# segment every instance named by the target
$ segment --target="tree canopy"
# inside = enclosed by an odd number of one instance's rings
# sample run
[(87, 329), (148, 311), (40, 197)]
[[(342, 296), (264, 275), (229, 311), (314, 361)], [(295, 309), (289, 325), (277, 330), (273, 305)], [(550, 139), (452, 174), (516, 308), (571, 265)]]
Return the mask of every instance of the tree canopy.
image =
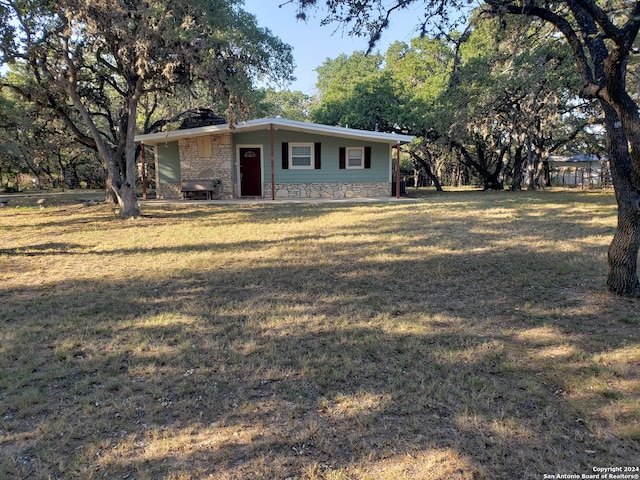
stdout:
[(31, 186), (62, 188), (81, 186), (96, 188), (104, 185), (104, 170), (95, 151), (80, 144), (55, 115), (38, 109), (34, 105), (25, 102), (11, 91), (1, 91), (0, 96), (0, 185), (6, 189), (20, 190), (32, 182), (26, 182), (27, 177), (34, 182)]
[(58, 2), (43, 0), (0, 0), (0, 27), (1, 62), (20, 67), (24, 73), (18, 83), (3, 77), (1, 86), (11, 88), (29, 101), (56, 114), (81, 143), (98, 151), (106, 166), (108, 187), (115, 195), (124, 218), (138, 216), (139, 210), (134, 190), (136, 173), (134, 138), (137, 127), (139, 102), (147, 95), (169, 95), (179, 87), (204, 82), (212, 95), (223, 101), (228, 117), (244, 116), (244, 99), (256, 80), (268, 76), (277, 81), (287, 81), (291, 77), (293, 61), (290, 47), (259, 26), (254, 16), (242, 10), (240, 0), (183, 0), (169, 4), (153, 0), (65, 0)]
[[(637, 262), (640, 243), (640, 116), (637, 102), (630, 87), (637, 80), (628, 67), (635, 64), (632, 56), (638, 49), (637, 37), (640, 29), (640, 2), (586, 0), (569, 0), (554, 2), (538, 0), (484, 0), (473, 14), (479, 17), (493, 17), (501, 19), (516, 17), (537, 20), (552, 28), (559, 42), (564, 43), (571, 53), (574, 71), (579, 80), (574, 92), (583, 98), (596, 100), (601, 107), (607, 150), (618, 206), (618, 228), (609, 249), (607, 286), (613, 293), (640, 296), (640, 284), (637, 273)], [(462, 14), (468, 3), (464, 0), (394, 0), (390, 2), (379, 0), (294, 0), (299, 9), (298, 16), (304, 18), (307, 10), (316, 4), (325, 3), (328, 13), (324, 23), (336, 21), (347, 25), (353, 34), (368, 35), (370, 39), (370, 48), (374, 46), (382, 31), (389, 26), (389, 19), (395, 11), (420, 3), (424, 8), (424, 14), (420, 20), (420, 28), (423, 33), (445, 35), (466, 20)]]
[(436, 179), (429, 173), (434, 170), (442, 172), (443, 160), (451, 159), (472, 173), (478, 183), (489, 189), (503, 189), (506, 183), (517, 190), (523, 183), (530, 188), (548, 184), (550, 178), (544, 161), (548, 155), (585, 134), (584, 128), (591, 118), (584, 115), (586, 102), (575, 102), (574, 89), (578, 82), (570, 60), (571, 54), (565, 44), (556, 42), (552, 30), (539, 23), (513, 19), (475, 18), (473, 29), (467, 30), (465, 43), (460, 44), (460, 35), (452, 31), (448, 38), (418, 37), (408, 42), (394, 42), (384, 55), (359, 52), (327, 60), (318, 68), (320, 101), (312, 108), (312, 120), (321, 123), (347, 125), (358, 128), (409, 133), (421, 138), (421, 144), (410, 153), (415, 161), (437, 185)]

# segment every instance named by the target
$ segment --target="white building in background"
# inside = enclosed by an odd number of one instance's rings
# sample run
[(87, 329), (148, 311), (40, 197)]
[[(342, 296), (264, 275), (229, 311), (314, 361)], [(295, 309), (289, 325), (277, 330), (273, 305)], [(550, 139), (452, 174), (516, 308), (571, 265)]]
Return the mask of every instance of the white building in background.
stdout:
[(605, 188), (612, 187), (608, 159), (586, 154), (576, 154), (571, 156), (551, 155), (548, 160), (552, 185), (556, 186), (577, 187), (586, 189), (591, 188)]

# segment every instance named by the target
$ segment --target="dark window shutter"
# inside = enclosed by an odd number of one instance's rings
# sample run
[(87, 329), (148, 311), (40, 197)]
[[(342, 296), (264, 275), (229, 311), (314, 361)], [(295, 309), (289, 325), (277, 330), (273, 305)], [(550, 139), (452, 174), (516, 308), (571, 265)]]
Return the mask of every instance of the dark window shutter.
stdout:
[(346, 148), (344, 147), (340, 147), (339, 150), (339, 168), (341, 169), (345, 169), (346, 167)]
[(289, 167), (289, 162), (288, 155), (289, 151), (288, 142), (283, 142), (282, 145), (282, 169), (288, 169)]
[(314, 144), (315, 151), (314, 154), (315, 169), (321, 169), (321, 142), (320, 144), (319, 142)]
[(365, 157), (364, 162), (364, 168), (370, 169), (371, 167), (371, 156), (372, 150), (371, 152), (371, 147), (365, 147), (364, 152)]

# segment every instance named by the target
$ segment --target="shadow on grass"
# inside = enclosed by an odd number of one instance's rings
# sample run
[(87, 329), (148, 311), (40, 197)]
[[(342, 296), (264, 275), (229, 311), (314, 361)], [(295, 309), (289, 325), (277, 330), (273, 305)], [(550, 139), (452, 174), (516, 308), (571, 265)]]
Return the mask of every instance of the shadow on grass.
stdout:
[[(535, 291), (535, 285), (546, 285), (548, 270), (569, 262), (565, 253), (523, 251), (520, 257), (533, 256), (527, 272), (506, 275), (515, 253), (462, 252), (443, 272), (439, 257), (401, 258), (395, 262), (375, 259), (375, 244), (365, 249), (360, 259), (334, 245), (332, 254), (313, 264), (252, 265), (220, 270), (195, 269), (165, 278), (137, 280), (66, 281), (44, 287), (0, 290), (2, 339), (0, 363), (1, 472), (4, 477), (63, 478), (161, 478), (165, 477), (264, 478), (321, 478), (337, 471), (345, 477), (385, 478), (384, 471), (420, 469), (432, 459), (441, 459), (419, 478), (539, 478), (545, 473), (590, 473), (592, 465), (636, 465), (640, 457), (637, 440), (622, 437), (612, 430), (599, 431), (578, 409), (572, 395), (574, 378), (595, 379), (610, 373), (592, 357), (628, 347), (638, 326), (609, 319), (608, 329), (601, 326), (608, 313), (595, 306), (583, 311), (565, 294), (581, 273), (572, 269), (561, 288)], [(222, 248), (212, 243), (177, 251)], [(616, 372), (634, 382), (635, 369)], [(241, 249), (265, 248), (259, 243), (235, 245)]]
[[(421, 248), (438, 245), (446, 249), (451, 257), (451, 268), (466, 274), (465, 262), (473, 265), (485, 264), (489, 273), (498, 262), (510, 262), (526, 254), (533, 258), (542, 252), (530, 251), (528, 244), (544, 241), (557, 244), (556, 232), (563, 231), (562, 244), (587, 256), (595, 255), (580, 243), (588, 236), (611, 236), (614, 230), (611, 226), (591, 224), (595, 213), (591, 210), (582, 213), (574, 211), (569, 215), (556, 214), (553, 223), (545, 223), (543, 218), (524, 210), (509, 213), (509, 217), (499, 214), (467, 230), (452, 225), (452, 221), (467, 222), (474, 212), (464, 201), (459, 209), (449, 210), (446, 218), (432, 219), (423, 223), (419, 221), (422, 206), (380, 204), (375, 207), (380, 218), (377, 224), (373, 226), (365, 221), (355, 223), (346, 230), (307, 234), (302, 228), (286, 234), (279, 234), (277, 240), (268, 238), (251, 241), (218, 240), (197, 232), (214, 227), (230, 229), (241, 223), (249, 223), (258, 229), (260, 224), (271, 225), (280, 221), (294, 224), (298, 221), (318, 219), (328, 216), (353, 215), (357, 217), (358, 207), (292, 205), (283, 210), (282, 206), (261, 206), (256, 210), (206, 206), (201, 209), (176, 209), (155, 212), (148, 218), (130, 222), (124, 222), (90, 212), (80, 218), (65, 219), (64, 212), (56, 214), (50, 222), (39, 222), (41, 229), (56, 227), (57, 235), (89, 228), (97, 235), (104, 231), (106, 239), (132, 229), (142, 231), (141, 236), (136, 245), (114, 246), (111, 242), (107, 246), (66, 242), (50, 242), (26, 244), (0, 249), (0, 254), (8, 257), (66, 255), (89, 255), (185, 254), (211, 252), (250, 252), (290, 243), (320, 246), (326, 241), (332, 242), (330, 254), (336, 261), (344, 261), (349, 268), (353, 263), (352, 244), (334, 239), (341, 236), (363, 239), (360, 256), (365, 257), (387, 252), (403, 258), (412, 255), (419, 258)], [(155, 233), (160, 240), (148, 241), (144, 235), (145, 230), (153, 230), (164, 226), (168, 228), (177, 223), (193, 224), (193, 233), (187, 242), (176, 245), (162, 245), (161, 234)], [(520, 235), (519, 224), (525, 221), (537, 221), (537, 225), (520, 249), (515, 245), (505, 248), (505, 242)], [(477, 262), (478, 255), (473, 252), (466, 258), (469, 245), (499, 252), (503, 259), (488, 257), (486, 261)], [(404, 236), (402, 244), (380, 246), (375, 236), (398, 233)], [(510, 249), (515, 257), (509, 260), (506, 252)], [(335, 251), (333, 245), (342, 243), (342, 247)], [(373, 207), (369, 204), (364, 207), (369, 212)], [(503, 202), (495, 209), (505, 209)], [(168, 240), (173, 240), (167, 230)], [(556, 247), (545, 246), (542, 250)], [(405, 272), (413, 270), (410, 265)]]
[(11, 257), (34, 256), (43, 255), (41, 256), (58, 255), (66, 255), (78, 253), (82, 253), (85, 249), (85, 245), (60, 242), (48, 242), (39, 244), (31, 245), (9, 249), (0, 249), (0, 255), (5, 255)]
[[(0, 289), (0, 477), (14, 478), (388, 478), (539, 478), (545, 473), (590, 473), (592, 466), (638, 464), (638, 430), (620, 428), (637, 420), (637, 301), (597, 297), (592, 290), (602, 288), (603, 249), (589, 248), (586, 237), (610, 235), (610, 228), (592, 223), (594, 210), (575, 207), (567, 217), (555, 214), (552, 228), (530, 208), (507, 209), (508, 197), (490, 208), (496, 216), (472, 223), (474, 197), (447, 199), (447, 218), (425, 217), (421, 205), (367, 205), (362, 211), (375, 210), (375, 220), (359, 217), (360, 207), (327, 205), (212, 207), (151, 212), (154, 217), (119, 225), (120, 230), (149, 229), (185, 222), (196, 237), (200, 227), (287, 224), (349, 214), (354, 220), (332, 232), (331, 221), (318, 233), (308, 233), (305, 226), (259, 240), (231, 242), (205, 238), (192, 244), (101, 245), (99, 249), (73, 242), (45, 242), (0, 252), (13, 263), (28, 257), (80, 258), (76, 266), (109, 264), (119, 257), (156, 262), (162, 256), (188, 256), (192, 262), (146, 275), (141, 265), (136, 278), (81, 280)], [(75, 230), (90, 221), (92, 228), (112, 232), (113, 221), (106, 218), (65, 219), (62, 211), (44, 226)], [(211, 251), (234, 259), (209, 266)], [(524, 217), (529, 223), (525, 233), (510, 237)], [(563, 231), (561, 243), (551, 231)], [(289, 256), (283, 246), (297, 249)]]

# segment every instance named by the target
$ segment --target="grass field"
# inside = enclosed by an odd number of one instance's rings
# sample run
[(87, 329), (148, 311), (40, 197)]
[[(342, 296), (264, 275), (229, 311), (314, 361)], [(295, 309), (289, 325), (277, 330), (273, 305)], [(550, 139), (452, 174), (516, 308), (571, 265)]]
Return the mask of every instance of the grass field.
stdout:
[(605, 293), (606, 251), (615, 227), (615, 202), (611, 193), (548, 191), (528, 193), (453, 192), (427, 194), (415, 202), (345, 204), (143, 205), (144, 218), (120, 222), (107, 205), (81, 205), (73, 196), (49, 198), (41, 210), (32, 197), (0, 210), (0, 478), (13, 479), (542, 479), (546, 475), (593, 474), (596, 467), (640, 467), (640, 301)]

